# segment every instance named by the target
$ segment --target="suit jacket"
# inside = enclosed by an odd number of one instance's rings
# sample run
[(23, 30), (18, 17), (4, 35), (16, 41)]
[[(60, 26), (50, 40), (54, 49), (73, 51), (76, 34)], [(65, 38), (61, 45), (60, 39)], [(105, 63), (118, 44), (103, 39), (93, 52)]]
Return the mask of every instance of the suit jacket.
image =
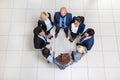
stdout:
[[(43, 27), (42, 28), (46, 33), (47, 27), (44, 21), (40, 20), (38, 20), (38, 25), (39, 27), (42, 23)], [(48, 13), (49, 17), (48, 18), (50, 21), (52, 25), (53, 27), (54, 25), (53, 21), (52, 23), (51, 15), (52, 14)]]
[(86, 47), (88, 51), (89, 50), (92, 48), (92, 47), (94, 43), (94, 36), (92, 36), (92, 37), (82, 42), (81, 43), (82, 39), (80, 39), (80, 43), (81, 45)]
[(39, 49), (41, 49), (45, 47), (46, 46), (46, 42), (40, 38), (36, 35), (34, 35), (34, 48)]
[[(60, 16), (60, 12), (56, 12), (54, 16), (54, 25), (57, 27), (61, 27), (56, 25), (59, 24), (61, 15)], [(71, 13), (67, 13), (66, 16), (66, 23), (64, 23), (68, 26), (66, 27), (69, 27), (72, 20), (72, 14)]]

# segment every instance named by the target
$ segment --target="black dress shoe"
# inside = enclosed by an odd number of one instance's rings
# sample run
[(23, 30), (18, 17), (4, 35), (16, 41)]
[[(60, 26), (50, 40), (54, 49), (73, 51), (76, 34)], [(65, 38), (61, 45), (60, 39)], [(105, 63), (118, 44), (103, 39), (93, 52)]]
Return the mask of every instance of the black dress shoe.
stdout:
[(69, 40), (72, 44), (73, 41), (70, 39)]
[(52, 35), (49, 39), (53, 38), (53, 37)]
[(55, 38), (59, 37), (58, 36), (57, 32), (55, 35)]
[(46, 42), (46, 45), (49, 45), (50, 43), (51, 42)]
[(76, 43), (76, 46), (81, 45), (81, 43)]

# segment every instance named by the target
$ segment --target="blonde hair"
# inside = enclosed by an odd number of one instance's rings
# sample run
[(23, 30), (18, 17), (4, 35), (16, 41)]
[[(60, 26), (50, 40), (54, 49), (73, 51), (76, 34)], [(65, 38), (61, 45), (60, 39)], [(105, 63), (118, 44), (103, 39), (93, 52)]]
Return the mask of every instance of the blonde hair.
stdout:
[(80, 45), (78, 45), (77, 48), (78, 53), (86, 54), (87, 53), (86, 48)]
[(41, 11), (40, 18), (41, 20), (45, 20), (49, 17), (48, 13), (43, 11), (42, 13)]

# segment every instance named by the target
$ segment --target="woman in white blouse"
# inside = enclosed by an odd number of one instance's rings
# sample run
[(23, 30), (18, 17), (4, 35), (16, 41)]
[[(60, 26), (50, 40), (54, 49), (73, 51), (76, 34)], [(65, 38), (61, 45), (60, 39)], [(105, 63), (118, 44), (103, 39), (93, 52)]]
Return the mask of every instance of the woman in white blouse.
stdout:
[(75, 38), (80, 36), (83, 32), (85, 28), (85, 25), (82, 20), (80, 16), (76, 17), (74, 17), (74, 20), (72, 24), (71, 25), (71, 30), (70, 28), (71, 35), (71, 39), (70, 37), (69, 41), (72, 42), (76, 39)]

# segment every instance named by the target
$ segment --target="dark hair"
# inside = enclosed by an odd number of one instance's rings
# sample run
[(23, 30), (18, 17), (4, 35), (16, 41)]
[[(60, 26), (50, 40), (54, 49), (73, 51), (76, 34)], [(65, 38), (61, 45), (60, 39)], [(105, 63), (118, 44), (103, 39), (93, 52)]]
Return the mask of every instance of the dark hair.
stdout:
[(50, 55), (50, 50), (48, 48), (44, 48), (42, 51), (42, 55), (46, 58)]
[(81, 21), (80, 17), (77, 17), (74, 19), (80, 23)]
[(61, 54), (56, 58), (59, 63), (64, 66), (65, 65), (69, 63), (71, 58), (69, 54), (70, 53), (63, 53), (65, 54)]
[(81, 20), (81, 21), (83, 24), (85, 20), (84, 16), (78, 16)]
[(89, 34), (89, 36), (93, 36), (95, 34), (94, 29), (90, 28), (89, 28), (84, 32)]
[(41, 32), (42, 32), (43, 29), (39, 26), (37, 26), (33, 31), (35, 36), (36, 35), (37, 35)]

